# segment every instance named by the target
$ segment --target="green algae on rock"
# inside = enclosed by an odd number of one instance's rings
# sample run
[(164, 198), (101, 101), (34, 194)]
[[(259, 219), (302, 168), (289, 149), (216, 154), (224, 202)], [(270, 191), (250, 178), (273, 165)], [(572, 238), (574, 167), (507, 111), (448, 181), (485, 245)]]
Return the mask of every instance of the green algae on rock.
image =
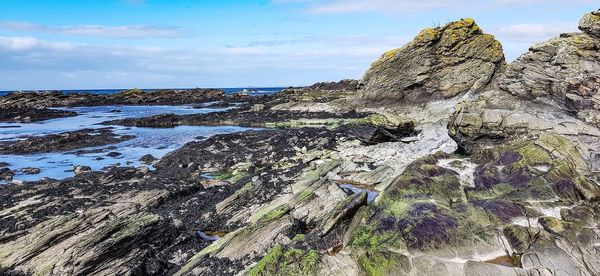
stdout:
[(306, 251), (301, 249), (293, 248), (285, 248), (279, 244), (269, 251), (266, 256), (261, 259), (252, 270), (249, 271), (248, 276), (273, 275), (317, 275), (318, 262), (319, 256), (317, 251), (313, 250)]

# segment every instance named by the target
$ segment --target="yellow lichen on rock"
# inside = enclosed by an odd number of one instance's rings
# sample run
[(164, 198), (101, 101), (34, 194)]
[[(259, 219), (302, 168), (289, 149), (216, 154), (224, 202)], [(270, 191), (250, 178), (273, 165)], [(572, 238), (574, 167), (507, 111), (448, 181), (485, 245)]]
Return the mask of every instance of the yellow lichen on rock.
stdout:
[(467, 91), (480, 91), (486, 88), (497, 70), (505, 67), (504, 56), (500, 42), (496, 41), (494, 36), (484, 34), (472, 18), (465, 18), (445, 25), (441, 27), (424, 29), (410, 42), (401, 48), (384, 53), (381, 57), (373, 63), (362, 79), (364, 98), (373, 98), (380, 99), (385, 98), (413, 102), (423, 102), (451, 97)]
[(389, 51), (388, 51), (384, 53), (383, 58), (384, 59), (386, 60), (391, 59), (399, 52), (399, 49), (394, 49)]
[(415, 41), (421, 43), (427, 43), (433, 41), (437, 39), (439, 34), (439, 30), (436, 28), (437, 29), (431, 28), (427, 28), (423, 30), (415, 37)]

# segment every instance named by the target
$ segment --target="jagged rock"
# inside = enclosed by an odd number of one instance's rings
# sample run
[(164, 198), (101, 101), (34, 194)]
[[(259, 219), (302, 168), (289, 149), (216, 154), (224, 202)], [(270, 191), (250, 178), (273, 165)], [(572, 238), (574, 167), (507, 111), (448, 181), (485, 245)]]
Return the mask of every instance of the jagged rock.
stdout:
[(210, 126), (215, 125), (219, 126), (226, 125), (233, 125), (249, 127), (272, 127), (285, 126), (288, 122), (300, 121), (310, 119), (346, 119), (367, 117), (369, 113), (349, 112), (340, 113), (322, 112), (294, 112), (279, 110), (274, 110), (266, 109), (263, 105), (264, 110), (254, 111), (253, 108), (243, 111), (235, 109), (224, 112), (217, 112), (202, 114), (176, 115), (174, 114), (162, 114), (148, 117), (138, 118), (123, 119), (105, 122), (102, 124), (109, 125), (117, 125), (143, 127), (151, 127), (168, 128), (180, 125), (189, 125)]
[(505, 76), (499, 79), (498, 84), (501, 89), (519, 97), (529, 99), (539, 99), (543, 101), (550, 101), (567, 111), (572, 113), (589, 122), (597, 125), (600, 121), (600, 114), (597, 110), (600, 106), (600, 48), (600, 37), (598, 33), (600, 26), (598, 12), (594, 12), (585, 15), (580, 23), (580, 29), (586, 33), (568, 33), (541, 43), (532, 46), (529, 51), (521, 56), (507, 68)]
[(579, 23), (579, 29), (584, 32), (590, 35), (595, 36), (600, 38), (600, 8), (599, 10), (591, 12), (592, 13), (585, 14)]
[(113, 132), (111, 128), (101, 128), (99, 129), (84, 129), (56, 134), (52, 134), (30, 137), (23, 140), (0, 142), (0, 153), (15, 154), (20, 154), (43, 153), (64, 151), (89, 147), (93, 147), (102, 146), (110, 144), (114, 144), (133, 139), (136, 137), (129, 135), (118, 135)]
[(8, 168), (0, 168), (0, 179), (5, 180), (12, 180), (13, 176), (15, 175), (14, 171), (13, 171)]
[(359, 81), (357, 80), (346, 79), (338, 82), (320, 82), (312, 85), (305, 88), (303, 88), (307, 90), (328, 91), (354, 91), (358, 89), (359, 85)]
[(371, 65), (370, 69), (366, 72), (361, 82), (363, 86), (363, 96), (372, 100), (388, 99), (393, 100), (404, 100), (410, 102), (424, 102), (439, 99), (449, 98), (467, 91), (477, 92), (481, 91), (489, 85), (492, 79), (505, 65), (504, 56), (501, 44), (492, 35), (484, 34), (472, 19), (464, 19), (449, 23), (442, 27), (425, 29), (410, 42), (402, 48), (387, 52)]
[(147, 155), (142, 156), (139, 161), (140, 161), (145, 164), (150, 164), (158, 160), (158, 159), (154, 157), (154, 156), (150, 154), (145, 154)]
[(138, 166), (138, 171), (143, 174), (145, 174), (149, 172), (150, 171), (148, 167), (146, 166), (140, 166), (139, 168)]
[(42, 171), (39, 168), (29, 167), (25, 168), (20, 169), (21, 173), (26, 174), (38, 174)]
[[(46, 107), (77, 106), (121, 105), (125, 104), (144, 105), (171, 104), (183, 104), (209, 102), (223, 100), (227, 98), (241, 98), (238, 96), (226, 96), (222, 90), (214, 89), (196, 89), (186, 90), (159, 90), (147, 93), (139, 89), (126, 90), (120, 93), (107, 95), (82, 93), (74, 93), (64, 94), (60, 91), (34, 92), (36, 91), (20, 92), (12, 92), (7, 95), (0, 98), (0, 109), (9, 110), (8, 116), (15, 111), (23, 110), (25, 114), (32, 114), (31, 121), (39, 120), (45, 118), (72, 116), (77, 114), (73, 112), (42, 109)], [(0, 117), (0, 121), (6, 120), (3, 113)], [(38, 111), (34, 111), (34, 109), (41, 109)]]
[(550, 133), (570, 136), (576, 138), (584, 135), (592, 137), (600, 137), (600, 129), (587, 124), (556, 107), (540, 103), (525, 101), (503, 91), (492, 90), (480, 94), (476, 99), (459, 103), (449, 121), (448, 130), (450, 135), (462, 148), (467, 153), (474, 152), (479, 148), (497, 145), (507, 140), (511, 140), (538, 135), (542, 133)]
[(106, 156), (114, 158), (121, 156), (122, 154), (118, 152), (108, 152), (110, 153), (106, 154)]
[(358, 124), (356, 123), (344, 125), (339, 128), (340, 131), (346, 131), (363, 142), (368, 145), (372, 145), (385, 142), (395, 142), (399, 141), (403, 138), (415, 133), (414, 122), (409, 120), (408, 120), (400, 122), (396, 124), (380, 124), (378, 125), (370, 122), (365, 124)]
[(337, 226), (343, 220), (353, 216), (358, 210), (362, 206), (367, 205), (367, 192), (362, 192), (352, 196), (338, 204), (335, 209), (331, 211), (329, 215), (316, 227), (315, 231), (321, 236), (325, 236)]
[(256, 104), (252, 106), (252, 111), (257, 112), (258, 112), (264, 109), (266, 107), (262, 104)]
[[(144, 211), (140, 211), (159, 202), (167, 193), (163, 191), (143, 191), (130, 193), (124, 197), (120, 196), (114, 196), (104, 205), (47, 219), (20, 234), (12, 236), (6, 236), (0, 249), (0, 257), (2, 265), (31, 273), (42, 274), (60, 274), (65, 275), (105, 273), (110, 274), (120, 274), (136, 270), (139, 262), (143, 261), (153, 246), (161, 244), (161, 239), (167, 237), (172, 228), (165, 227), (167, 223), (158, 215)], [(28, 204), (52, 203), (43, 198)], [(26, 204), (21, 204), (20, 209), (30, 207)], [(144, 274), (149, 273), (152, 269), (147, 267)], [(6, 219), (5, 214), (0, 214), (1, 218)]]
[(85, 173), (87, 173), (92, 171), (91, 167), (87, 166), (76, 166), (73, 171), (74, 171), (75, 175), (79, 175)]
[(29, 107), (25, 108), (4, 108), (0, 107), (0, 122), (26, 123), (46, 120), (51, 119), (69, 117), (79, 115), (75, 112), (63, 110), (59, 110), (42, 108)]
[(355, 126), (345, 126), (342, 128), (349, 128), (349, 133), (350, 133), (358, 138), (366, 144), (371, 145), (386, 142), (396, 142), (405, 135), (397, 135), (394, 130), (384, 128), (375, 126), (363, 125), (357, 125)]
[(522, 254), (528, 251), (531, 245), (535, 240), (537, 235), (539, 235), (539, 230), (534, 230), (530, 228), (522, 226), (516, 225), (508, 225), (503, 231), (503, 233), (509, 243), (514, 252), (518, 254)]

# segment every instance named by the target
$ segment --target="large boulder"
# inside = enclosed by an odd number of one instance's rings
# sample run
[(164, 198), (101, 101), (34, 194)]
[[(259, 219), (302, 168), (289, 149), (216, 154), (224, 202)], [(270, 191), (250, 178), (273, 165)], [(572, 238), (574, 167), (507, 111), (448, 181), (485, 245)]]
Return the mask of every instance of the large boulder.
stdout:
[(579, 23), (579, 29), (584, 32), (588, 34), (593, 36), (600, 37), (600, 8), (599, 10), (586, 14), (582, 18)]
[(500, 42), (496, 40), (494, 36), (483, 32), (472, 19), (462, 19), (441, 27), (424, 29), (413, 40), (403, 47), (387, 52), (374, 62), (364, 76), (361, 82), (364, 91), (362, 96), (374, 100), (384, 99), (393, 100), (403, 100), (411, 102), (426, 102), (432, 100), (449, 98), (467, 91), (479, 92), (488, 86), (495, 75), (505, 67), (504, 55)]
[(598, 11), (584, 15), (579, 27), (584, 33), (568, 33), (538, 44), (531, 47), (529, 51), (521, 56), (507, 68), (505, 76), (499, 79), (499, 88), (519, 97), (529, 99), (539, 99), (555, 105), (593, 124), (600, 122), (600, 112), (597, 111), (600, 106), (600, 48), (600, 13)]

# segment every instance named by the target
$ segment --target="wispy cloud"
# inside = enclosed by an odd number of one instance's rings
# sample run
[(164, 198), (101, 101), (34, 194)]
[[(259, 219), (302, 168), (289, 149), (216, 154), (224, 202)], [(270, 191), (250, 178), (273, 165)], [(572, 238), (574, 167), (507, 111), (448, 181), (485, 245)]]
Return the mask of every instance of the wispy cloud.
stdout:
[(491, 30), (499, 37), (507, 41), (520, 42), (524, 42), (529, 43), (542, 41), (552, 37), (555, 37), (562, 33), (578, 31), (576, 23), (529, 23), (527, 24), (518, 24), (496, 28)]
[(26, 22), (5, 21), (0, 23), (0, 29), (18, 32), (45, 33), (49, 33), (63, 35), (71, 35), (126, 39), (161, 38), (172, 38), (181, 37), (185, 35), (180, 28), (174, 27), (151, 26), (139, 25), (115, 26), (93, 25), (54, 26), (50, 26)]
[(40, 40), (32, 37), (4, 37), (0, 36), (0, 49), (7, 51), (24, 51), (37, 49), (38, 50), (70, 50), (74, 49), (77, 45), (71, 43), (65, 42), (52, 42)]
[(32, 37), (0, 37), (0, 90), (17, 89), (49, 89), (108, 87), (129, 87), (143, 85), (147, 87), (232, 86), (259, 85), (296, 85), (309, 84), (313, 82), (355, 77), (360, 77), (369, 64), (391, 46), (379, 45), (363, 45), (332, 47), (310, 47), (291, 51), (285, 47), (245, 46), (205, 49), (191, 48), (147, 47), (115, 45), (101, 45), (50, 41)]
[(248, 46), (257, 47), (255, 46), (269, 47), (273, 47), (289, 45), (304, 45), (308, 44), (315, 45), (324, 45), (328, 47), (349, 47), (364, 46), (368, 45), (373, 46), (399, 47), (409, 41), (410, 37), (396, 36), (370, 35), (342, 36), (303, 35), (295, 38), (283, 39), (279, 39), (257, 40), (249, 42)]

